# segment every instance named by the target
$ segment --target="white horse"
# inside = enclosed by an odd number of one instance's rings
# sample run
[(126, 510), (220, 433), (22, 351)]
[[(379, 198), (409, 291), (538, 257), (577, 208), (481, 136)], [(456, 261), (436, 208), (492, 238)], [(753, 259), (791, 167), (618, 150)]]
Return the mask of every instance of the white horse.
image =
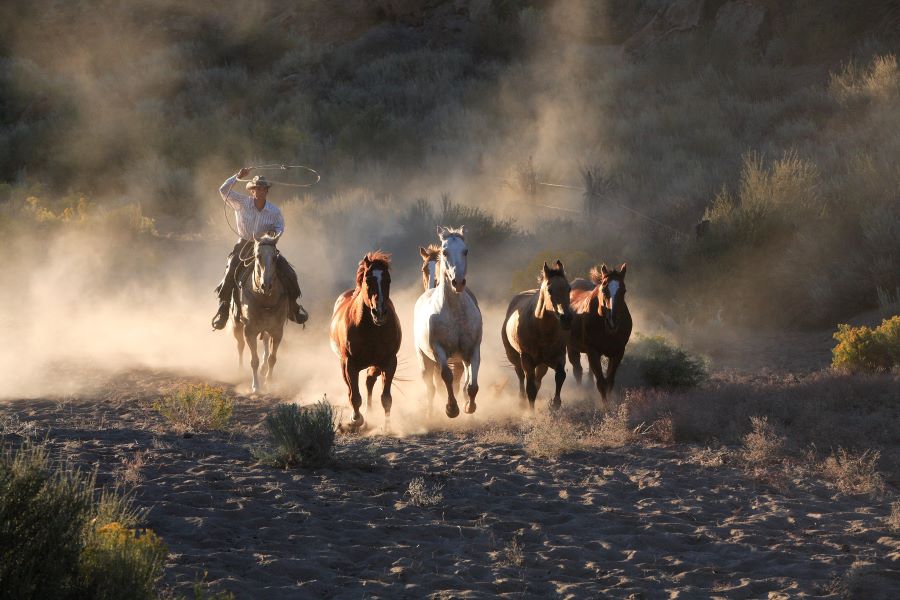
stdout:
[(482, 316), (474, 295), (466, 288), (467, 248), (464, 240), (465, 228), (456, 229), (437, 227), (437, 234), (441, 243), (439, 279), (436, 287), (425, 290), (416, 302), (414, 316), (414, 336), (421, 373), (427, 387), (427, 405), (429, 414), (435, 390), (434, 375), (437, 368), (447, 389), (448, 399), (445, 410), (448, 417), (453, 418), (460, 413), (454, 392), (454, 377), (449, 363), (460, 361), (465, 371), (464, 385), (468, 398), (465, 408), (466, 414), (474, 413), (476, 409), (475, 398), (478, 391), (477, 377), (480, 364), (480, 346), (482, 338)]

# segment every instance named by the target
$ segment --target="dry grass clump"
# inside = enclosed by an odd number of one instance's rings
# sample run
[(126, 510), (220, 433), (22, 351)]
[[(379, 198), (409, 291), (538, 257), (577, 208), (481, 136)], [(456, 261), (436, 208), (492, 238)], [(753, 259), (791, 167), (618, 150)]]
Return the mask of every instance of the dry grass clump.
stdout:
[(423, 477), (417, 477), (409, 482), (406, 494), (409, 498), (410, 504), (421, 508), (425, 508), (437, 506), (443, 502), (443, 486), (438, 484), (428, 484)]
[(886, 372), (900, 367), (900, 316), (895, 316), (889, 319), (884, 319), (880, 325), (874, 329), (864, 326), (854, 327), (844, 324), (838, 325), (838, 330), (833, 337), (839, 342), (832, 350), (832, 366), (837, 369), (852, 372), (862, 372), (871, 373)]
[(841, 493), (851, 495), (869, 495), (878, 497), (884, 494), (885, 488), (885, 483), (883, 478), (876, 468), (877, 463), (881, 455), (878, 451), (866, 450), (860, 453), (854, 453), (839, 447), (837, 452), (826, 458), (822, 466), (822, 472), (825, 478), (833, 482)]
[(335, 409), (325, 399), (312, 406), (304, 408), (292, 403), (279, 404), (265, 417), (264, 426), (269, 436), (270, 450), (257, 450), (257, 457), (264, 462), (285, 467), (297, 465), (305, 467), (317, 467), (328, 463), (332, 457), (337, 429)]
[(137, 529), (145, 514), (133, 508), (131, 498), (111, 489), (95, 496), (96, 474), (85, 474), (64, 463), (52, 461), (46, 446), (27, 444), (16, 450), (6, 449), (0, 457), (0, 580), (6, 598), (48, 598), (155, 599), (155, 586), (161, 575), (167, 551), (162, 541), (152, 531)]
[(515, 535), (511, 540), (500, 552), (501, 562), (505, 565), (513, 567), (523, 567), (525, 558), (524, 549), (518, 535)]
[(622, 403), (615, 410), (605, 414), (597, 425), (591, 429), (588, 435), (591, 445), (602, 447), (618, 447), (635, 442), (638, 438), (638, 433), (629, 425), (630, 413), (627, 403)]
[(900, 501), (894, 501), (891, 506), (891, 513), (886, 519), (889, 530), (896, 534), (900, 533)]
[(220, 430), (226, 428), (231, 418), (233, 410), (233, 401), (227, 397), (223, 388), (211, 386), (207, 384), (192, 384), (179, 387), (176, 391), (153, 403), (154, 409), (168, 421), (177, 432), (197, 432), (213, 430)]
[(136, 451), (132, 459), (124, 458), (122, 464), (119, 474), (121, 481), (128, 485), (133, 486), (139, 485), (142, 480), (141, 470), (145, 464), (143, 451)]
[(536, 415), (530, 430), (525, 433), (524, 449), (531, 455), (546, 458), (556, 458), (565, 454), (581, 450), (584, 446), (581, 434), (575, 425), (563, 412)]
[(782, 457), (786, 444), (786, 439), (784, 435), (777, 432), (775, 427), (769, 422), (767, 417), (754, 416), (750, 418), (752, 431), (743, 437), (741, 456), (748, 464), (756, 466), (762, 466), (777, 463)]

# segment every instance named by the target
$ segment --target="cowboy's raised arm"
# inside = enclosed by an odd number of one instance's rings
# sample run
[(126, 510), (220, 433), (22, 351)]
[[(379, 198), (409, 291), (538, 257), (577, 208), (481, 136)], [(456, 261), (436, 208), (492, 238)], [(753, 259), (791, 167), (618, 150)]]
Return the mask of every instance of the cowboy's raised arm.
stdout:
[(236, 210), (240, 210), (250, 198), (233, 190), (237, 179), (243, 178), (249, 173), (250, 169), (246, 168), (242, 168), (239, 172), (225, 180), (218, 190), (224, 202)]

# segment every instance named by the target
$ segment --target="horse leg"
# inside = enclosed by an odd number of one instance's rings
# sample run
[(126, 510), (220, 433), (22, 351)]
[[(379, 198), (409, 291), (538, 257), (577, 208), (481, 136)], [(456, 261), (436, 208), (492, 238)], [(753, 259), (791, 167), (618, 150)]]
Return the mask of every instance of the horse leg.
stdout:
[(378, 367), (370, 367), (367, 372), (366, 382), (367, 396), (367, 412), (371, 409), (373, 388), (381, 372)]
[(535, 370), (536, 366), (533, 359), (528, 354), (523, 354), (521, 360), (522, 364), (522, 368), (525, 374), (526, 384), (526, 396), (529, 403), (529, 407), (532, 412), (534, 411), (536, 398), (538, 389), (536, 385), (535, 378), (536, 375)]
[(348, 385), (349, 399), (351, 405), (353, 409), (353, 416), (351, 420), (350, 427), (350, 431), (357, 431), (361, 429), (365, 422), (360, 410), (362, 403), (362, 399), (359, 388), (359, 372), (361, 369), (352, 364), (350, 358), (343, 364), (344, 372), (344, 378)]
[(606, 389), (608, 394), (612, 395), (616, 372), (623, 358), (624, 354), (610, 357), (608, 362), (606, 378)]
[(538, 393), (542, 383), (543, 378), (546, 374), (549, 368), (546, 364), (539, 364), (535, 366), (535, 383)]
[(555, 394), (551, 402), (551, 408), (559, 408), (561, 405), (561, 389), (566, 378), (565, 365), (565, 357), (561, 357), (561, 358), (554, 367), (555, 371)]
[(426, 415), (429, 419), (432, 415), (433, 409), (433, 400), (436, 389), (435, 378), (436, 364), (417, 348), (417, 356), (420, 367), (420, 373), (426, 386)]
[(262, 367), (262, 372), (261, 374), (264, 378), (264, 384), (268, 382), (269, 372), (270, 341), (271, 337), (268, 332), (264, 332), (260, 335), (262, 343), (262, 351), (263, 353), (261, 361)]
[(277, 361), (277, 352), (283, 336), (282, 332), (279, 332), (270, 336), (271, 340), (271, 351), (268, 360), (268, 367), (266, 379), (267, 384), (272, 381), (274, 367)]
[(392, 405), (391, 385), (397, 366), (397, 358), (395, 354), (389, 359), (381, 370), (382, 374), (382, 388), (381, 402), (384, 410), (385, 418), (385, 432), (388, 432), (390, 428), (390, 413)]
[(568, 359), (573, 369), (573, 374), (578, 385), (582, 385), (583, 370), (580, 358), (581, 353), (570, 347), (567, 350)]
[(464, 393), (464, 388), (460, 385), (467, 370), (466, 366), (462, 362), (458, 363), (451, 364), (451, 369), (453, 373), (454, 380), (453, 385), (455, 392), (461, 395)]
[(242, 369), (243, 363), (243, 354), (245, 345), (244, 334), (244, 326), (240, 319), (236, 318), (232, 320), (232, 332), (237, 344), (238, 356), (238, 364), (239, 370)]
[(437, 347), (434, 352), (440, 369), (440, 373), (447, 390), (447, 403), (445, 407), (445, 412), (449, 418), (454, 418), (459, 415), (459, 409), (454, 392), (453, 385), (454, 384), (452, 371), (448, 363), (448, 359), (446, 354), (442, 348)]
[(251, 362), (252, 376), (251, 393), (257, 393), (260, 389), (258, 370), (260, 361), (258, 353), (257, 342), (258, 333), (254, 332), (250, 332), (248, 328), (244, 327), (244, 338), (251, 354)]
[(601, 355), (596, 352), (592, 351), (588, 353), (588, 362), (592, 373), (596, 380), (596, 386), (601, 396), (601, 398), (604, 404), (606, 403), (606, 389), (605, 380), (602, 368)]
[(474, 413), (477, 407), (475, 402), (475, 398), (479, 389), (477, 379), (480, 366), (480, 347), (476, 347), (470, 361), (466, 366), (467, 370), (467, 378), (466, 376), (468, 401), (465, 407), (465, 411), (468, 415)]

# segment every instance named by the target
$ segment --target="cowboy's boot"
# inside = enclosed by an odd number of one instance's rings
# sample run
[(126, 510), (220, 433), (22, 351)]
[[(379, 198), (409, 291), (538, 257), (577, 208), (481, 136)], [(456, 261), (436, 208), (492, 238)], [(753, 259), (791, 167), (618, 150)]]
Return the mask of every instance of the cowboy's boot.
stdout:
[(218, 311), (212, 321), (212, 326), (214, 330), (221, 330), (226, 326), (229, 316), (229, 303), (225, 301), (220, 301)]
[(294, 299), (290, 302), (289, 309), (288, 319), (300, 325), (302, 325), (308, 321), (309, 316), (305, 309), (300, 305), (298, 299)]

